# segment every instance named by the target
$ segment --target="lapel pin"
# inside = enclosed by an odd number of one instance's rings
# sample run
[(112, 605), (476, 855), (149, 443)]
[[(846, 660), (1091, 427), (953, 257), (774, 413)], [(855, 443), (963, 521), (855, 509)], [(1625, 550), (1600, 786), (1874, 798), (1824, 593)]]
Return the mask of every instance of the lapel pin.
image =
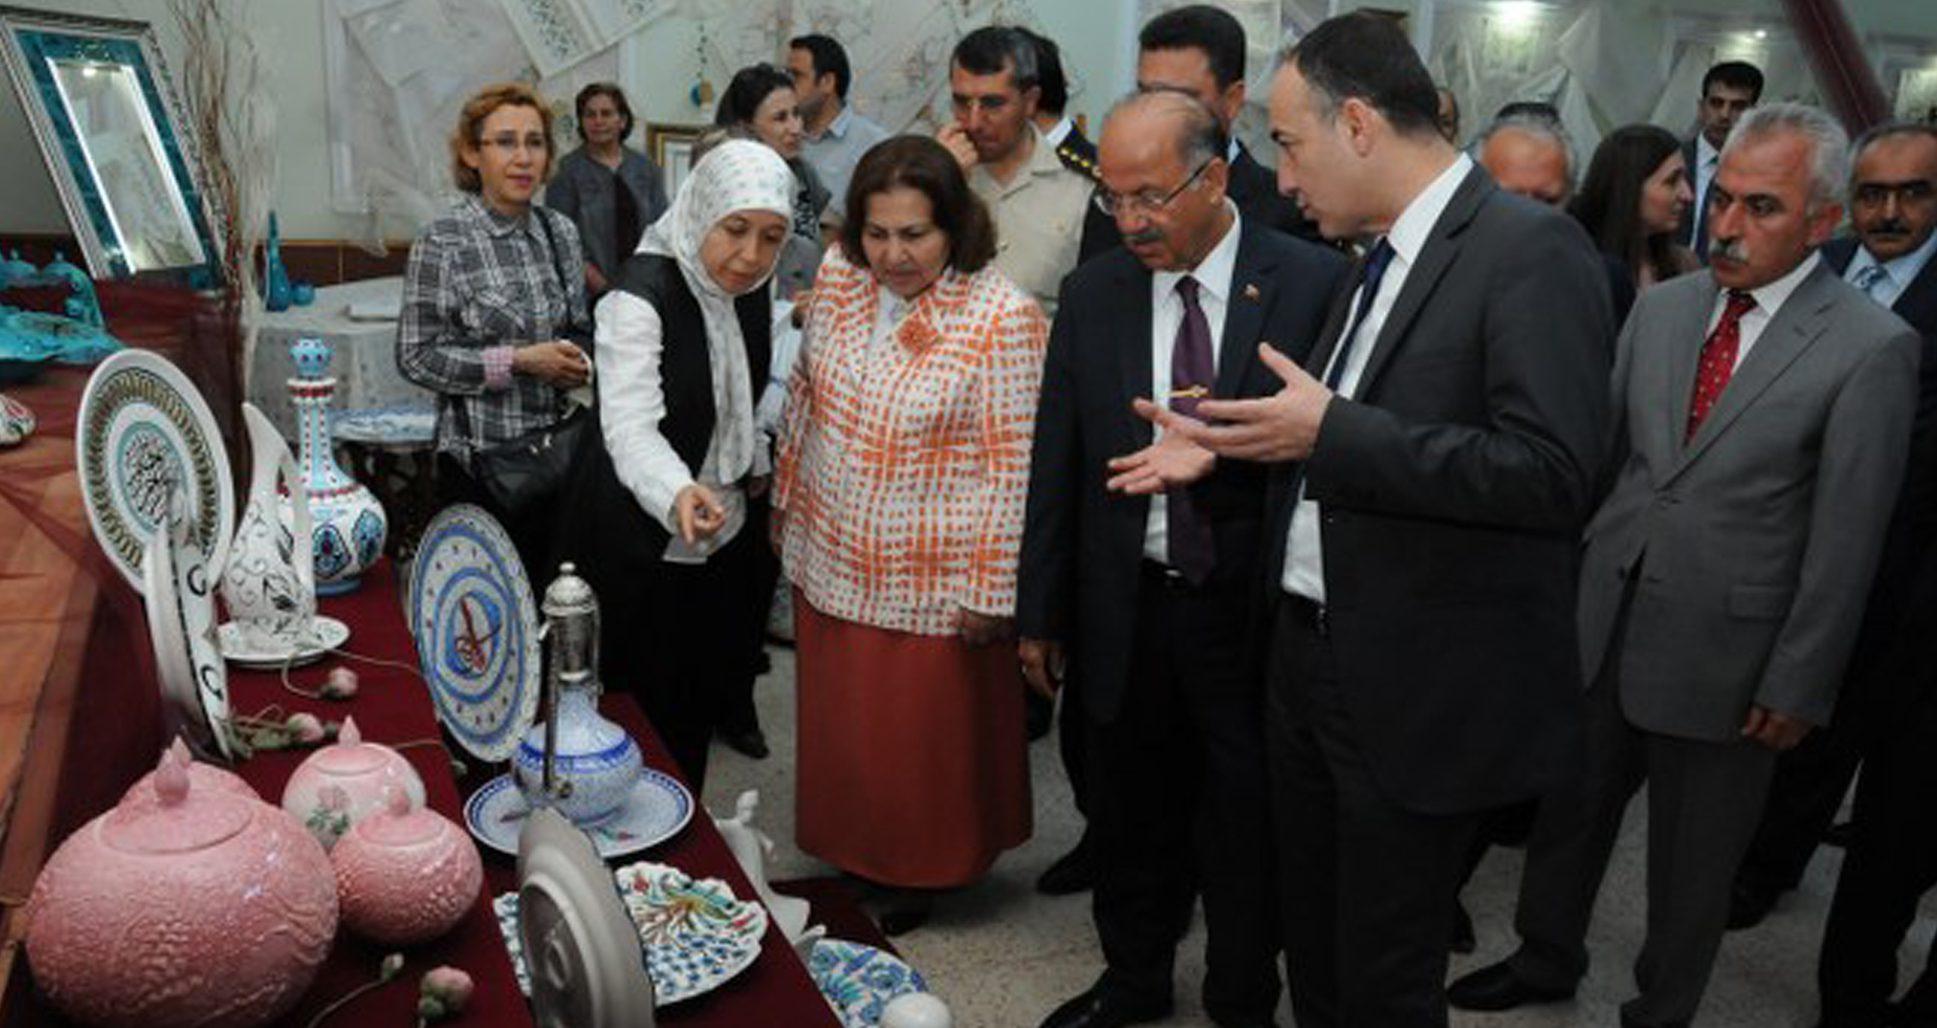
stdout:
[(1258, 301), (1260, 298), (1260, 291), (1256, 285), (1247, 283), (1243, 288), (1242, 294), (1245, 299), (1252, 301)]

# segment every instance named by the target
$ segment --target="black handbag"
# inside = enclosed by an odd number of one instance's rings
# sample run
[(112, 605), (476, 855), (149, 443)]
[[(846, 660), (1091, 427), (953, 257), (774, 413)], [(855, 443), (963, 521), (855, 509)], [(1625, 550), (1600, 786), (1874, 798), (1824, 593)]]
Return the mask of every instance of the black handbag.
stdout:
[[(473, 478), (505, 515), (515, 519), (562, 492), (587, 428), (593, 421), (584, 408), (578, 408), (554, 425), (528, 432), (514, 440), (474, 451), (471, 464)], [(550, 224), (543, 213), (534, 209), (530, 216), (538, 219), (552, 257), (553, 269), (562, 290), (569, 296), (569, 290)], [(468, 413), (461, 403), (455, 406), (462, 431), (469, 437)], [(575, 326), (568, 326), (563, 334), (567, 339), (584, 340), (588, 334)]]

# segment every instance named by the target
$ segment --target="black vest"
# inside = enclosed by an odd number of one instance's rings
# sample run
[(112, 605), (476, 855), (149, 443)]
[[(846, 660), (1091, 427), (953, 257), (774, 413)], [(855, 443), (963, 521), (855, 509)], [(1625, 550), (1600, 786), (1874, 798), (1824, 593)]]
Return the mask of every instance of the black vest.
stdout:
[[(666, 411), (657, 428), (696, 478), (704, 461), (715, 423), (711, 361), (700, 307), (673, 258), (637, 253), (622, 265), (613, 286), (654, 306), (661, 323), (660, 375)], [(600, 431), (587, 432), (566, 509), (560, 518), (560, 556), (578, 561), (582, 572), (617, 571), (612, 562), (659, 561), (670, 536), (618, 480)], [(756, 405), (768, 382), (771, 350), (771, 304), (767, 288), (760, 288), (734, 302), (747, 352), (752, 403)]]

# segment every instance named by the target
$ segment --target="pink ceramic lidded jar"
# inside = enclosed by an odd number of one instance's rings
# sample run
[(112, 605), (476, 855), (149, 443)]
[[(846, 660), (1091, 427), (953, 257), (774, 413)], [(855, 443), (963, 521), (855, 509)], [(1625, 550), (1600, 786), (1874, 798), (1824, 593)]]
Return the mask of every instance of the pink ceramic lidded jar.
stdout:
[(413, 809), (402, 789), (388, 785), (384, 791), (384, 808), (355, 823), (331, 851), (343, 921), (350, 930), (378, 942), (391, 945), (409, 945), (433, 939), (453, 929), (476, 904), (482, 885), (481, 859), (468, 833), (437, 812), (421, 807)]
[(384, 786), (393, 785), (403, 790), (413, 808), (424, 807), (425, 789), (421, 777), (403, 756), (389, 746), (363, 741), (353, 718), (346, 718), (335, 743), (321, 748), (307, 758), (290, 777), (282, 795), (282, 808), (306, 826), (328, 851), (353, 824), (381, 807)]
[(28, 903), (25, 951), (36, 980), (55, 1006), (78, 1022), (109, 1026), (237, 1028), (266, 1024), (287, 1011), (305, 992), (330, 949), (339, 916), (334, 882), (327, 856), (302, 826), (275, 807), (230, 792), (193, 786), (184, 761), (173, 752), (164, 755), (148, 797), (129, 797), (67, 838), (43, 868)]
[[(191, 787), (198, 791), (210, 790), (226, 792), (260, 802), (261, 796), (238, 775), (209, 763), (195, 760), (185, 742), (178, 736), (165, 753), (177, 758), (186, 769)], [(122, 802), (153, 807), (160, 804), (154, 786), (159, 769), (146, 774), (125, 793)]]

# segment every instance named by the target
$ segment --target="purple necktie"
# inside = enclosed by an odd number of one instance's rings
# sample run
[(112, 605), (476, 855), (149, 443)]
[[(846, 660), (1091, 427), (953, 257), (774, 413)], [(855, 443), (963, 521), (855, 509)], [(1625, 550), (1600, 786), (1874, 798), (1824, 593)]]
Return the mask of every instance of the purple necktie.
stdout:
[[(1172, 350), (1170, 408), (1178, 413), (1195, 418), (1199, 402), (1209, 395), (1215, 379), (1209, 324), (1198, 300), (1200, 284), (1188, 275), (1179, 281), (1176, 288), (1185, 310)], [(1201, 585), (1209, 577), (1215, 561), (1214, 541), (1209, 520), (1200, 512), (1188, 488), (1168, 490), (1167, 537), (1169, 564), (1193, 585)]]

